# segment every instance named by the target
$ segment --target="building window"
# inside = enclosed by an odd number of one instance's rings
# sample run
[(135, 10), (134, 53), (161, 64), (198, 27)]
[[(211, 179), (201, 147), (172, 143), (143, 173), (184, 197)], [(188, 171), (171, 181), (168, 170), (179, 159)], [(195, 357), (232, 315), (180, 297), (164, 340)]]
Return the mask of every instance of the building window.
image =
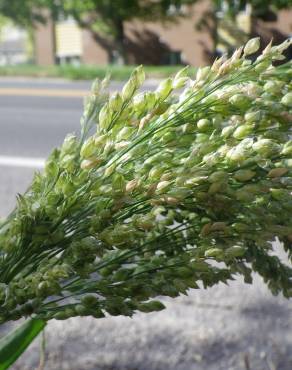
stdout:
[(246, 3), (248, 2), (241, 0), (235, 0), (227, 2), (228, 1), (223, 0), (221, 1), (220, 1), (217, 8), (218, 14), (218, 16), (222, 16), (228, 12), (230, 10), (231, 10), (236, 13), (240, 12), (250, 14), (251, 10), (251, 5), (249, 4)]
[(172, 50), (167, 53), (164, 64), (169, 65), (179, 65), (183, 64), (182, 61), (182, 55), (181, 51), (172, 51)]
[(168, 15), (172, 16), (173, 15), (180, 15), (187, 14), (187, 5), (183, 4), (171, 4), (168, 9), (167, 11)]

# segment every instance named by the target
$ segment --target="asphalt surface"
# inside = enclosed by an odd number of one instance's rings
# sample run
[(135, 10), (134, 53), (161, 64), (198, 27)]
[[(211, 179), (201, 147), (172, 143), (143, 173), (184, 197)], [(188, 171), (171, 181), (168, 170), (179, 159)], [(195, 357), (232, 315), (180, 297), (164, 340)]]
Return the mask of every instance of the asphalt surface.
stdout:
[[(70, 132), (79, 132), (80, 120), (83, 108), (83, 98), (90, 90), (90, 83), (85, 81), (77, 82), (68, 82), (60, 80), (38, 80), (22, 79), (0, 78), (0, 155), (45, 157), (51, 152), (52, 148), (61, 144), (66, 134)], [(122, 83), (116, 82), (110, 85), (111, 90), (121, 89)], [(146, 85), (150, 88), (155, 87), (155, 82), (150, 82)], [(71, 96), (73, 92), (75, 96)]]
[[(111, 317), (99, 320), (88, 318), (76, 318), (65, 321), (51, 321), (46, 329), (47, 351), (46, 370), (216, 370), (292, 370), (292, 324), (291, 303), (280, 296), (273, 297), (260, 278), (255, 278), (255, 285), (244, 285), (241, 280), (235, 281), (228, 286), (220, 285), (207, 290), (192, 291), (188, 297), (181, 297), (174, 300), (166, 299), (167, 310), (151, 314), (137, 314), (133, 319), (121, 317)], [(43, 96), (30, 95), (22, 89), (38, 89), (56, 91), (69, 89), (74, 91), (88, 89), (88, 83), (69, 83), (54, 81), (49, 83), (45, 81), (0, 79), (0, 157), (45, 158), (54, 146), (59, 145), (67, 132), (77, 131), (82, 110), (82, 98)], [(0, 215), (5, 216), (14, 206), (16, 193), (24, 191), (31, 180), (34, 168), (11, 165), (0, 165)], [(13, 370), (31, 370), (37, 368), (39, 359), (39, 340), (37, 340), (17, 362)], [(3, 334), (10, 328), (10, 324), (1, 329)], [(18, 89), (18, 93), (12, 92), (11, 88)]]

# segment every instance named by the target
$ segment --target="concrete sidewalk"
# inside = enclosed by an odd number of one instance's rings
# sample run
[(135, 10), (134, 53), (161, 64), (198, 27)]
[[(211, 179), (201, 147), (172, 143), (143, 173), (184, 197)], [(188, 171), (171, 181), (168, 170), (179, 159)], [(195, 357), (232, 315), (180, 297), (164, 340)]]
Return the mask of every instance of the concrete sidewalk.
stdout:
[[(45, 369), (52, 370), (192, 370), (292, 370), (292, 359), (291, 312), (288, 302), (272, 296), (257, 278), (254, 287), (246, 287), (240, 282), (235, 282), (229, 287), (220, 286), (206, 291), (192, 292), (189, 297), (182, 297), (175, 300), (166, 300), (167, 310), (159, 313), (148, 314), (138, 314), (133, 318), (113, 317), (97, 320), (90, 318), (76, 318), (65, 321), (51, 321), (46, 331), (48, 356)], [(39, 343), (35, 342), (12, 369), (31, 370), (37, 367), (39, 352)]]

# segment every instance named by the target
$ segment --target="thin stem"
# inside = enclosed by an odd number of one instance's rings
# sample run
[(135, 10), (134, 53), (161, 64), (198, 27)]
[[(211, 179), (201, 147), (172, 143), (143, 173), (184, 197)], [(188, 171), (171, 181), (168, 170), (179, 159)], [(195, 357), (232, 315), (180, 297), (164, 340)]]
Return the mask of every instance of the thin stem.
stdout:
[(40, 359), (39, 364), (37, 370), (44, 370), (45, 366), (46, 356), (46, 337), (45, 328), (44, 328), (41, 334), (40, 351)]

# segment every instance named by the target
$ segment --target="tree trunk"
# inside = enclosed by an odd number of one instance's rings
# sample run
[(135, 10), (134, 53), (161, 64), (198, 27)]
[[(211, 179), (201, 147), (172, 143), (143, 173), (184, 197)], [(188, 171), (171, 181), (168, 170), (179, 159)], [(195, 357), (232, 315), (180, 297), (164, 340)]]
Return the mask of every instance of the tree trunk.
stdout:
[(115, 31), (116, 31), (114, 41), (116, 50), (118, 54), (118, 64), (122, 64), (123, 65), (128, 64), (127, 52), (126, 47), (126, 39), (124, 27), (124, 24), (122, 20), (116, 20), (115, 23)]
[(218, 21), (218, 17), (217, 13), (218, 11), (217, 7), (215, 7), (213, 12), (212, 15), (213, 16), (212, 23), (213, 26), (211, 30), (211, 35), (213, 42), (213, 57), (216, 58), (217, 58), (218, 54), (218, 49), (217, 51), (218, 43), (218, 26), (219, 22)]
[(109, 63), (113, 63), (123, 65), (128, 64), (127, 52), (126, 49), (126, 39), (124, 31), (124, 26), (123, 21), (116, 20), (113, 26), (115, 32), (115, 36), (113, 40), (108, 39), (104, 37), (98, 33), (94, 30), (90, 29), (91, 32), (94, 39), (100, 46), (104, 48), (107, 53)]
[(113, 52), (113, 46), (111, 42), (104, 37), (103, 37), (98, 33), (94, 31), (91, 31), (91, 34), (96, 43), (100, 46), (106, 51), (108, 60), (108, 64), (109, 62), (110, 64), (114, 57)]

